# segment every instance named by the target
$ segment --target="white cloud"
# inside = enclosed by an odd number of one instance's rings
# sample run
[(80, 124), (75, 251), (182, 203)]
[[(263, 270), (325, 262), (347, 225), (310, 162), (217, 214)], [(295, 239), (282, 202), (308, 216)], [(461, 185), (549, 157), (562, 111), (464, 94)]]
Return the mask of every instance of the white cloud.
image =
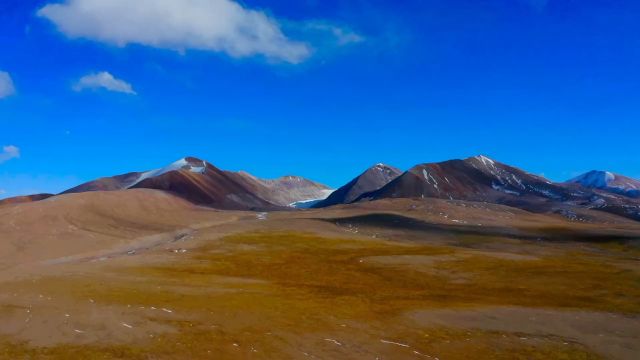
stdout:
[(111, 91), (135, 95), (136, 93), (130, 84), (120, 79), (115, 78), (111, 73), (102, 71), (102, 72), (89, 74), (82, 77), (72, 88), (76, 91), (81, 91), (85, 89), (98, 89), (102, 88)]
[(12, 145), (2, 146), (2, 152), (0, 152), (0, 163), (1, 163), (5, 162), (14, 158), (19, 158), (20, 156), (20, 151), (18, 147)]
[(6, 72), (0, 71), (0, 99), (15, 94), (15, 89), (11, 76)]
[(38, 15), (52, 21), (62, 33), (71, 38), (84, 38), (122, 46), (130, 44), (139, 44), (157, 48), (170, 49), (182, 52), (189, 49), (222, 52), (237, 58), (260, 55), (272, 60), (294, 63), (302, 62), (310, 56), (312, 50), (307, 44), (289, 39), (282, 31), (279, 22), (262, 11), (249, 9), (232, 0), (67, 0), (62, 3), (46, 5), (38, 11)]
[(339, 46), (348, 45), (362, 42), (366, 39), (357, 33), (350, 29), (345, 27), (341, 27), (334, 24), (329, 23), (320, 21), (312, 21), (306, 23), (305, 29), (309, 31), (321, 32), (328, 34), (332, 37), (334, 42)]

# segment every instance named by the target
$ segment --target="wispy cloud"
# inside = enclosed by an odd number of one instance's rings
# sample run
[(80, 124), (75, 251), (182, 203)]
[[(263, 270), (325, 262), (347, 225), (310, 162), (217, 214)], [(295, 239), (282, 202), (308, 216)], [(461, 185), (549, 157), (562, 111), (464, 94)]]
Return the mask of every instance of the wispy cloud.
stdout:
[(320, 34), (324, 34), (329, 36), (332, 38), (336, 45), (341, 46), (359, 43), (365, 41), (365, 38), (351, 29), (327, 22), (321, 21), (309, 21), (304, 26), (305, 30), (312, 32), (316, 32)]
[(20, 149), (17, 147), (13, 145), (6, 145), (8, 146), (3, 146), (2, 151), (1, 153), (0, 151), (0, 163), (3, 163), (12, 159), (21, 157), (20, 156)]
[(15, 87), (11, 77), (8, 72), (0, 71), (0, 99), (10, 96), (14, 94), (15, 94)]
[(105, 89), (114, 92), (119, 92), (134, 95), (136, 94), (131, 85), (125, 81), (114, 77), (113, 75), (108, 72), (103, 71), (103, 72), (94, 73), (86, 75), (79, 79), (77, 83), (72, 87), (76, 91), (81, 91), (87, 89)]
[(221, 52), (237, 58), (260, 55), (269, 59), (291, 63), (300, 63), (310, 56), (312, 49), (306, 43), (289, 39), (282, 31), (279, 22), (264, 12), (247, 8), (233, 0), (88, 0), (67, 0), (61, 3), (48, 4), (39, 10), (38, 15), (52, 21), (62, 33), (71, 38), (84, 38), (121, 46), (132, 44), (139, 44), (159, 48), (183, 51), (190, 49)]

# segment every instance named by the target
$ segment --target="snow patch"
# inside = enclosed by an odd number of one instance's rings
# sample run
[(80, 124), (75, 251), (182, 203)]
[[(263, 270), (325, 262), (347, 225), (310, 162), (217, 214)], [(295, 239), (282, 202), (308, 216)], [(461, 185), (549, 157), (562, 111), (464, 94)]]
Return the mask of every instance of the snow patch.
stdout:
[(482, 162), (486, 167), (491, 166), (491, 167), (495, 167), (495, 161), (483, 155), (478, 155), (480, 156), (476, 156), (475, 158)]
[(492, 188), (497, 191), (503, 192), (507, 194), (519, 196), (521, 195), (519, 192), (510, 190), (505, 188), (504, 185), (497, 184), (496, 182), (492, 182)]
[(303, 200), (294, 202), (287, 206), (297, 208), (304, 209), (310, 208), (314, 205), (324, 200), (330, 196), (335, 190), (333, 189), (326, 189), (321, 191), (323, 196), (319, 198)]
[(599, 188), (605, 188), (609, 186), (609, 184), (615, 180), (615, 174), (607, 171), (591, 171), (568, 181), (570, 182), (577, 183), (586, 187)]
[(202, 162), (198, 164), (194, 164), (186, 160), (186, 158), (183, 158), (167, 166), (162, 168), (149, 171), (143, 173), (131, 184), (127, 187), (129, 188), (141, 182), (146, 179), (156, 177), (167, 173), (173, 171), (183, 170), (187, 170), (193, 173), (197, 173), (202, 174), (206, 171), (206, 162), (202, 161)]
[(436, 179), (428, 172), (427, 173), (426, 169), (423, 169), (423, 175), (427, 183), (434, 186), (437, 190), (438, 188), (438, 183)]
[(257, 214), (256, 213), (256, 218), (259, 220), (267, 220), (268, 216), (268, 213), (266, 212), (261, 212)]
[(547, 189), (540, 188), (533, 186), (529, 185), (529, 187), (532, 191), (537, 192), (549, 198), (554, 199), (561, 199), (561, 196), (557, 194), (556, 194), (551, 191)]

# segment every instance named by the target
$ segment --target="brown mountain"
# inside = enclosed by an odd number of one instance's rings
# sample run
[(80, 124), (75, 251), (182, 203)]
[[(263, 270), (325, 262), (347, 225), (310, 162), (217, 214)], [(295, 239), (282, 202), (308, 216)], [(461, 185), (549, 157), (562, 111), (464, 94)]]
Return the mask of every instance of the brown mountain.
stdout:
[(243, 184), (235, 180), (225, 172), (202, 160), (192, 157), (188, 157), (177, 161), (164, 168), (143, 173), (127, 188), (143, 188), (167, 191), (196, 204), (209, 206), (221, 209), (252, 210), (274, 208), (273, 204), (259, 197)]
[(363, 194), (377, 190), (381, 188), (402, 174), (402, 171), (394, 167), (383, 164), (378, 164), (371, 167), (361, 174), (334, 192), (326, 199), (317, 203), (313, 207), (318, 208), (341, 204), (351, 203)]
[(0, 200), (0, 206), (5, 205), (13, 204), (26, 203), (38, 201), (46, 199), (55, 195), (51, 194), (48, 194), (44, 193), (45, 194), (38, 194), (23, 196), (19, 196)]
[[(294, 203), (303, 202), (310, 207), (317, 200), (322, 199), (313, 207), (321, 207), (362, 201), (395, 198), (437, 198), (449, 200), (461, 200), (499, 204), (542, 213), (557, 213), (570, 218), (585, 209), (602, 211), (640, 221), (640, 199), (635, 192), (638, 186), (638, 181), (623, 176), (606, 172), (592, 172), (565, 183), (554, 183), (544, 178), (496, 161), (484, 156), (478, 156), (460, 160), (452, 160), (436, 163), (420, 164), (403, 173), (392, 167), (381, 164), (372, 167), (324, 199), (332, 191), (323, 185), (297, 176), (287, 176), (271, 180), (260, 179), (245, 172), (233, 172), (220, 170), (208, 162), (192, 157), (184, 158), (162, 168), (144, 172), (133, 172), (117, 176), (98, 179), (67, 190), (63, 194), (143, 188), (161, 190), (174, 194), (195, 204), (221, 209), (244, 210), (282, 209)], [(0, 205), (41, 200), (53, 196), (48, 193), (2, 200)]]
[(288, 176), (272, 180), (259, 179), (245, 172), (233, 172), (220, 170), (208, 162), (192, 157), (188, 157), (179, 160), (165, 167), (145, 172), (134, 172), (110, 177), (106, 177), (85, 183), (64, 192), (62, 194), (98, 191), (109, 191), (139, 188), (157, 189), (170, 192), (196, 204), (222, 209), (245, 210), (272, 209), (288, 205), (300, 201), (325, 198), (331, 191), (326, 186), (300, 177)]
[(546, 179), (496, 161), (484, 156), (478, 156), (462, 160), (451, 160), (443, 162), (422, 164), (415, 166), (379, 190), (364, 194), (358, 199), (364, 199), (418, 197), (433, 197), (437, 198), (492, 202), (502, 199), (518, 198), (522, 197), (561, 200), (568, 198), (567, 190), (550, 182)]
[(484, 202), (507, 205), (535, 212), (556, 212), (564, 214), (572, 214), (571, 207), (578, 206), (612, 213), (640, 221), (640, 202), (618, 195), (590, 189), (571, 184), (555, 184), (544, 178), (496, 161), (484, 156), (477, 156), (462, 160), (453, 160), (437, 163), (428, 163), (415, 166), (380, 189), (362, 195), (354, 201), (376, 200), (387, 198), (435, 198)]
[(63, 194), (70, 193), (76, 193), (96, 191), (110, 191), (127, 189), (135, 183), (144, 172), (132, 172), (126, 174), (109, 177), (105, 177), (82, 184), (63, 192)]
[(231, 177), (248, 188), (255, 194), (273, 204), (281, 206), (291, 206), (296, 203), (321, 199), (325, 199), (333, 190), (325, 185), (297, 176), (285, 176), (275, 179), (261, 179), (241, 170), (240, 172), (225, 172)]

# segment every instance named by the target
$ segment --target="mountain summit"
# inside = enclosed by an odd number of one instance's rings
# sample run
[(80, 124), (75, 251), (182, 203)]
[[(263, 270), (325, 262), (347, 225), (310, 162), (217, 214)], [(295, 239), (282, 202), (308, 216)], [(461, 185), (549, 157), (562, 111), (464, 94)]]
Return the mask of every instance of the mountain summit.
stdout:
[(567, 181), (567, 183), (579, 184), (584, 187), (592, 189), (598, 189), (631, 197), (640, 197), (640, 181), (621, 175), (606, 171), (593, 170)]
[(152, 178), (163, 175), (170, 172), (183, 170), (201, 174), (205, 172), (206, 168), (206, 162), (194, 157), (185, 157), (165, 167), (144, 172), (133, 172), (111, 177), (106, 177), (91, 181), (77, 186), (71, 189), (65, 191), (62, 193), (76, 193), (92, 191), (107, 191), (122, 190), (131, 188), (148, 178)]
[(325, 207), (340, 204), (344, 204), (352, 202), (365, 193), (377, 190), (396, 178), (402, 174), (402, 171), (394, 167), (380, 163), (369, 168), (364, 172), (334, 192), (327, 198), (314, 205), (315, 208)]

